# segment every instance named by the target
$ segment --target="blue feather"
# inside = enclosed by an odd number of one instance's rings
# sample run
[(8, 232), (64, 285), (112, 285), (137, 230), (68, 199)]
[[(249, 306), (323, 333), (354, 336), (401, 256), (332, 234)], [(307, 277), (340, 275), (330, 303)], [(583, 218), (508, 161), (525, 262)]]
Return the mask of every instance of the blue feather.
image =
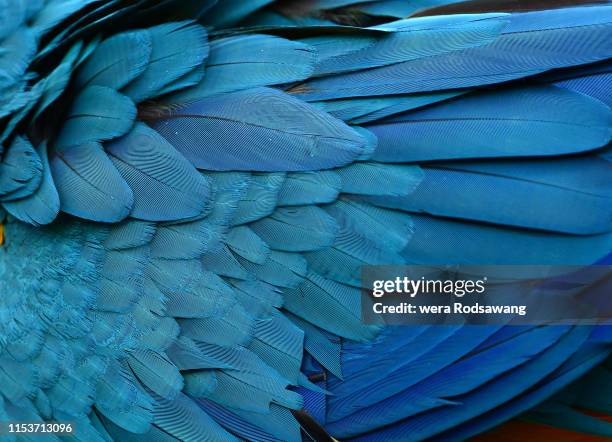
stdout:
[(238, 261), (234, 255), (226, 245), (222, 245), (220, 248), (205, 252), (201, 259), (204, 268), (221, 276), (243, 280), (248, 279), (249, 275), (242, 265)]
[(598, 234), (612, 231), (612, 183), (607, 176), (612, 169), (609, 163), (595, 156), (544, 160), (463, 163), (439, 163), (424, 167), (424, 178), (413, 193), (365, 198), (369, 202), (379, 206), (448, 217), (454, 217), (492, 223), (577, 234)]
[(201, 397), (210, 394), (217, 386), (217, 378), (215, 370), (192, 370), (183, 374), (185, 385), (183, 391), (192, 397)]
[(234, 294), (244, 306), (248, 305), (253, 315), (257, 317), (263, 317), (272, 314), (276, 308), (280, 308), (283, 303), (282, 294), (279, 288), (261, 281), (247, 280), (243, 281), (231, 280), (230, 283), (234, 289)]
[(284, 377), (289, 380), (293, 385), (298, 384), (300, 376), (300, 369), (302, 362), (303, 350), (304, 332), (276, 310), (269, 318), (262, 319), (258, 319), (255, 324), (253, 339), (248, 348), (259, 356), (264, 362), (273, 367)]
[[(199, 406), (218, 422), (234, 434), (236, 434), (246, 440), (252, 440), (260, 442), (281, 442), (285, 440), (292, 440), (296, 437), (285, 434), (283, 439), (279, 439), (268, 433), (261, 428), (251, 423), (253, 419), (243, 419), (238, 415), (232, 412), (230, 408), (226, 407), (222, 407), (213, 401), (203, 398), (198, 398), (197, 402)], [(260, 419), (263, 418), (263, 422), (270, 422), (271, 418), (270, 414), (262, 414)], [(274, 425), (274, 431), (286, 430), (287, 426), (278, 426)], [(270, 408), (279, 408), (274, 406)]]
[(251, 229), (268, 244), (271, 248), (282, 251), (295, 252), (311, 251), (328, 247), (333, 243), (337, 230), (337, 224), (325, 211), (315, 206), (280, 207), (269, 216), (251, 224)]
[(351, 97), (420, 92), (470, 87), (503, 82), (536, 74), (552, 69), (600, 61), (612, 56), (611, 48), (605, 43), (612, 37), (612, 26), (609, 18), (612, 13), (612, 6), (596, 6), (532, 12), (511, 15), (509, 24), (498, 38), (487, 45), (464, 49), (367, 70), (310, 80), (292, 91), (309, 100), (324, 100)]
[(313, 72), (316, 55), (314, 49), (305, 44), (268, 35), (240, 35), (215, 40), (211, 43), (210, 56), (206, 63), (206, 74), (203, 79), (198, 85), (168, 97), (165, 101), (178, 102), (186, 102), (221, 93), (248, 89), (256, 87), (290, 83), (308, 78)]
[(386, 16), (400, 18), (406, 17), (417, 11), (424, 9), (441, 5), (451, 4), (455, 2), (459, 2), (462, 0), (420, 0), (408, 3), (403, 0), (379, 0), (377, 1), (369, 1), (359, 6), (359, 10), (371, 15), (378, 16)]
[(136, 102), (140, 102), (156, 96), (169, 84), (201, 65), (208, 55), (208, 45), (206, 33), (203, 27), (188, 21), (164, 24), (147, 29), (151, 39), (152, 49), (146, 69), (123, 89), (123, 93)]
[(147, 245), (153, 237), (156, 231), (156, 226), (152, 223), (145, 222), (134, 220), (127, 220), (122, 223), (115, 225), (105, 240), (104, 247), (109, 250), (115, 250), (124, 249)]
[(363, 265), (394, 264), (403, 264), (406, 260), (398, 253), (408, 244), (412, 231), (411, 218), (399, 212), (383, 210), (349, 201), (340, 201), (327, 207), (326, 210), (339, 225), (332, 247), (306, 254), (310, 268), (325, 277), (341, 283), (357, 287), (361, 287), (361, 269)]
[(35, 54), (37, 44), (35, 33), (27, 27), (21, 26), (11, 34), (7, 36), (4, 40), (0, 42), (0, 89), (4, 89), (9, 87), (20, 81), (25, 75), (26, 70)]
[(160, 96), (185, 89), (195, 86), (201, 82), (205, 74), (205, 70), (204, 65), (197, 67), (180, 77), (164, 86), (158, 93)]
[[(239, 346), (245, 346), (251, 341), (255, 320), (247, 310), (235, 301), (230, 307), (226, 307), (224, 311), (216, 310), (215, 315), (203, 318), (185, 318), (178, 321), (181, 328), (181, 332), (186, 336), (196, 341), (215, 344), (225, 346), (229, 348)], [(189, 314), (193, 316), (193, 312), (198, 310), (198, 306), (194, 306), (197, 308), (188, 308)], [(207, 308), (207, 312), (211, 312), (211, 308)]]
[(235, 213), (233, 214), (232, 225), (239, 225), (255, 221), (269, 215), (273, 212), (277, 205), (279, 193), (285, 180), (285, 173), (274, 173), (272, 174), (251, 174), (250, 178), (244, 180), (244, 184), (249, 185), (245, 193), (237, 204)]
[(612, 111), (600, 102), (580, 94), (554, 87), (530, 87), (471, 94), (422, 109), (392, 117), (367, 127), (378, 137), (378, 147), (372, 159), (385, 162), (404, 162), (470, 158), (483, 158), (515, 156), (557, 155), (585, 151), (606, 145), (612, 135), (609, 128), (612, 121)]
[(179, 395), (173, 400), (164, 399), (160, 397), (156, 397), (156, 403), (154, 407), (154, 425), (166, 433), (172, 435), (179, 440), (199, 440), (209, 442), (217, 441), (222, 442), (238, 442), (237, 438), (225, 431), (190, 398), (180, 392)]
[[(398, 435), (410, 434), (410, 440), (418, 441), (442, 432), (455, 424), (479, 415), (502, 404), (532, 387), (567, 360), (569, 356), (567, 348), (578, 348), (587, 338), (590, 331), (590, 327), (576, 327), (566, 333), (563, 337), (537, 357), (509, 372), (500, 376), (493, 382), (489, 382), (469, 395), (460, 396), (461, 407), (442, 407), (399, 422), (395, 425), (391, 425), (374, 433), (364, 435), (354, 439), (364, 441), (390, 441), (397, 440)], [(397, 398), (406, 402), (407, 398)]]
[[(332, 168), (351, 162), (360, 154), (365, 144), (363, 138), (343, 123), (317, 109), (278, 91), (264, 88), (260, 88), (205, 98), (188, 104), (176, 106), (150, 124), (159, 132), (197, 167), (215, 170), (299, 171)], [(251, 139), (252, 143), (242, 144), (243, 139)]]
[(409, 243), (402, 253), (408, 262), (416, 264), (438, 264), (442, 262), (449, 264), (472, 264), (479, 265), (484, 262), (492, 264), (555, 265), (588, 265), (607, 255), (612, 245), (612, 234), (608, 233), (597, 235), (579, 236), (559, 234), (526, 229), (503, 228), (490, 225), (457, 221), (421, 215), (411, 215), (414, 226), (414, 232)]
[(288, 253), (277, 251), (271, 251), (269, 256), (265, 263), (261, 265), (254, 264), (238, 256), (238, 260), (247, 271), (251, 273), (263, 282), (281, 287), (294, 287), (301, 283), (307, 271), (307, 262), (300, 254), (294, 253)]
[(423, 170), (419, 167), (410, 165), (391, 166), (373, 162), (364, 162), (353, 164), (340, 169), (337, 172), (342, 181), (342, 192), (350, 194), (362, 195), (397, 196), (395, 197), (411, 195), (418, 187), (419, 189), (424, 176)]
[(99, 86), (89, 86), (82, 90), (74, 100), (59, 134), (54, 142), (53, 147), (59, 150), (82, 144), (109, 140), (120, 136), (128, 132), (131, 127), (136, 116), (136, 109), (133, 102), (127, 97), (110, 88)]
[(286, 388), (290, 383), (253, 353), (242, 347), (225, 347), (208, 344), (200, 344), (199, 348), (215, 357), (219, 358), (234, 366), (236, 370), (219, 371), (217, 389), (208, 397), (219, 404), (249, 412), (268, 413), (270, 408), (270, 404), (274, 403), (292, 409), (301, 408), (302, 400), (298, 394), (287, 389)]
[(341, 363), (341, 347), (339, 339), (332, 340), (330, 337), (331, 336), (309, 322), (302, 319), (288, 312), (284, 314), (304, 332), (304, 350), (314, 357), (323, 367), (339, 379), (343, 379)]
[(160, 135), (143, 124), (139, 123), (126, 135), (106, 145), (105, 149), (114, 165), (132, 190), (134, 197), (134, 204), (130, 215), (135, 218), (151, 221), (175, 220), (199, 216), (208, 210), (210, 187), (207, 179), (197, 172), (195, 168)]
[(277, 204), (280, 206), (293, 206), (328, 203), (336, 200), (340, 191), (342, 184), (340, 177), (335, 171), (320, 171), (318, 172), (294, 173), (287, 174), (284, 182), (279, 192)]
[(575, 68), (562, 71), (554, 71), (549, 74), (539, 77), (543, 81), (550, 82), (558, 86), (588, 95), (593, 97), (612, 107), (612, 94), (609, 89), (608, 85), (612, 78), (612, 61), (608, 61), (601, 63), (597, 63), (593, 65), (588, 65), (582, 68)]
[(142, 433), (147, 431), (150, 427), (153, 416), (154, 399), (140, 387), (138, 382), (129, 371), (116, 362), (112, 362), (96, 387), (96, 408), (106, 417), (118, 425), (135, 433)]
[(168, 360), (166, 356), (147, 349), (148, 350), (137, 350), (130, 352), (127, 363), (132, 371), (143, 385), (165, 399), (174, 399), (180, 392), (183, 386), (183, 379), (177, 367)]
[(52, 152), (50, 160), (52, 175), (59, 194), (61, 210), (76, 216), (97, 221), (110, 222), (117, 222), (127, 217), (132, 207), (134, 199), (132, 191), (103, 150), (102, 146), (96, 143), (87, 143), (58, 151)]
[(233, 369), (237, 368), (234, 363), (228, 360), (223, 360), (223, 355), (208, 351), (209, 347), (205, 345), (203, 346), (184, 336), (179, 336), (167, 350), (167, 354), (175, 365), (182, 371), (189, 371), (203, 369)]
[(0, 13), (0, 39), (4, 39), (22, 25), (23, 22), (26, 17), (26, 10), (27, 6), (25, 4), (17, 2), (8, 2), (2, 9)]
[(336, 117), (354, 124), (362, 124), (371, 122), (382, 119), (389, 116), (419, 108), (442, 101), (467, 93), (469, 90), (461, 90), (457, 91), (449, 91), (426, 93), (419, 93), (407, 95), (391, 95), (376, 97), (341, 99), (336, 100), (312, 102), (312, 104), (322, 109)]
[(335, 49), (336, 45), (342, 48), (341, 53), (325, 51), (317, 64), (316, 75), (328, 75), (392, 65), (412, 60), (417, 60), (472, 47), (484, 45), (493, 41), (507, 24), (507, 14), (485, 14), (481, 15), (459, 15), (418, 18), (381, 25), (376, 29), (388, 31), (387, 35), (374, 39), (361, 38), (357, 40), (358, 44), (354, 45), (352, 36), (317, 37), (305, 41), (318, 47), (320, 45), (328, 45)]
[(36, 105), (36, 111), (33, 118), (37, 118), (58, 99), (68, 86), (73, 72), (79, 62), (80, 58), (87, 49), (87, 47), (83, 48), (83, 46), (80, 42), (71, 47), (58, 66), (46, 77), (40, 83), (43, 89), (41, 95), (37, 100)]
[(80, 66), (75, 78), (77, 87), (82, 88), (91, 85), (105, 86), (117, 90), (122, 88), (144, 72), (150, 60), (152, 49), (152, 44), (149, 32), (142, 30), (121, 33), (108, 38), (94, 48)]
[(219, 245), (221, 232), (206, 219), (180, 223), (173, 223), (159, 226), (150, 243), (151, 251), (151, 256), (156, 258), (177, 259), (196, 259), (200, 257), (207, 251), (216, 249)]
[(0, 164), (0, 198), (7, 201), (20, 199), (32, 195), (39, 187), (43, 179), (43, 163), (38, 153), (29, 140), (18, 136), (12, 143)]
[(323, 329), (333, 333), (353, 340), (364, 341), (371, 338), (375, 335), (377, 327), (364, 324), (361, 320), (361, 310), (360, 293), (358, 289), (334, 282), (314, 273), (309, 273), (303, 283), (299, 286), (285, 291), (284, 296), (285, 302), (283, 307), (295, 315)]
[[(437, 326), (431, 327), (418, 338), (424, 342), (415, 341), (409, 348), (411, 353), (388, 372), (376, 371), (376, 365), (362, 373), (358, 373), (354, 382), (361, 380), (349, 390), (349, 385), (342, 385), (343, 395), (330, 386), (330, 391), (335, 394), (330, 399), (328, 417), (331, 422), (340, 421), (336, 425), (345, 428), (341, 434), (346, 438), (347, 434), (346, 426), (350, 426), (350, 433), (357, 434), (393, 422), (398, 416), (405, 417), (442, 405), (444, 400), (452, 400), (452, 396), (437, 395), (428, 390), (429, 385), (437, 386), (434, 376), (439, 376), (443, 379), (442, 373), (445, 367), (455, 367), (459, 360), (472, 350), (499, 327), (494, 326), (488, 327), (446, 327), (446, 331)], [(485, 383), (488, 375), (487, 370), (477, 371), (472, 372), (479, 382)], [(405, 401), (406, 406), (398, 406), (399, 395), (406, 397), (414, 397), (416, 401)], [(393, 414), (385, 411), (394, 410)], [(396, 405), (390, 406), (390, 401)], [(431, 375), (432, 382), (428, 382)]]
[(230, 230), (226, 236), (225, 241), (234, 254), (239, 256), (255, 264), (264, 264), (268, 258), (270, 251), (269, 245), (263, 240), (250, 228), (246, 226), (238, 226)]

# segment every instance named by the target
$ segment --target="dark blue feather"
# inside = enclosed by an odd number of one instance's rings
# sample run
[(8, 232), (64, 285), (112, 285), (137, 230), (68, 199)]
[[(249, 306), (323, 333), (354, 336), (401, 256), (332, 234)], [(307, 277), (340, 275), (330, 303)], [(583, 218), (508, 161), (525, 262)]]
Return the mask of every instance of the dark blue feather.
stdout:
[(438, 264), (442, 262), (449, 264), (498, 264), (549, 265), (592, 264), (608, 254), (612, 244), (612, 234), (578, 236), (552, 233), (526, 229), (504, 228), (490, 225), (458, 221), (421, 215), (411, 215), (414, 226), (414, 232), (409, 243), (402, 253), (408, 262), (418, 264)]
[[(461, 406), (444, 406), (399, 422), (373, 433), (363, 435), (354, 439), (361, 441), (392, 441), (403, 435), (410, 434), (409, 440), (415, 441), (434, 436), (457, 423), (476, 416), (502, 404), (532, 387), (567, 360), (569, 356), (567, 348), (578, 348), (587, 338), (590, 332), (590, 327), (576, 327), (566, 334), (554, 345), (518, 368), (498, 377), (494, 382), (490, 382), (468, 395), (459, 396), (455, 399), (460, 402)], [(398, 405), (410, 400), (409, 396), (405, 397), (397, 397)], [(387, 406), (393, 408), (395, 404), (388, 403)]]
[(577, 234), (598, 234), (612, 231), (612, 182), (610, 178), (611, 164), (595, 156), (588, 157), (542, 160), (463, 163), (439, 163), (424, 167), (424, 178), (413, 192), (402, 196), (377, 196), (366, 198), (367, 201), (380, 206), (447, 217), (454, 217), (498, 224)]
[[(325, 169), (340, 166), (352, 161), (360, 154), (366, 143), (360, 135), (340, 121), (309, 105), (273, 89), (259, 88), (206, 98), (172, 108), (159, 118), (150, 122), (168, 141), (198, 168), (218, 170), (297, 171)], [(243, 144), (243, 139), (250, 139), (251, 143)]]
[(612, 25), (610, 21), (612, 6), (600, 6), (540, 11), (511, 15), (509, 24), (493, 42), (485, 45), (412, 60), (357, 72), (311, 80), (295, 88), (294, 92), (309, 100), (324, 100), (351, 97), (420, 92), (469, 87), (503, 82), (536, 74), (552, 69), (588, 63), (603, 60), (612, 56), (612, 51), (607, 43), (612, 37)]
[(449, 159), (552, 155), (566, 154), (594, 149), (606, 145), (611, 137), (612, 113), (609, 108), (598, 101), (580, 94), (554, 87), (530, 87), (471, 94), (419, 110), (398, 115), (376, 123), (368, 127), (378, 138), (378, 146), (372, 159), (385, 162), (405, 162)]

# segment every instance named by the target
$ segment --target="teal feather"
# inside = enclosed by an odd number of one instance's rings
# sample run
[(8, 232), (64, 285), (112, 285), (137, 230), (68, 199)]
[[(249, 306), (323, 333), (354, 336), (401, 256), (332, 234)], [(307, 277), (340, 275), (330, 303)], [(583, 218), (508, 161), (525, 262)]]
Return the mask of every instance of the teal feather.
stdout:
[(179, 440), (199, 440), (209, 442), (238, 442), (238, 439), (226, 432), (211, 418), (188, 397), (180, 392), (174, 400), (169, 400), (157, 397), (153, 412), (154, 412), (154, 425), (159, 428), (165, 433), (172, 435)]
[(264, 264), (268, 258), (270, 251), (269, 245), (263, 240), (250, 228), (246, 226), (240, 226), (230, 229), (225, 239), (225, 242), (235, 255), (237, 255), (255, 264)]
[(152, 48), (145, 70), (132, 81), (123, 89), (123, 93), (136, 102), (140, 102), (158, 95), (166, 86), (199, 66), (208, 57), (208, 47), (207, 36), (204, 28), (199, 25), (188, 22), (178, 22), (160, 25), (146, 30), (150, 36)]
[(293, 287), (297, 285), (302, 281), (307, 271), (307, 262), (300, 254), (275, 251), (271, 251), (269, 256), (265, 263), (261, 265), (254, 264), (241, 258), (238, 259), (245, 269), (262, 281), (266, 283), (281, 287)]
[(58, 136), (53, 143), (54, 148), (60, 150), (86, 143), (106, 141), (120, 136), (128, 132), (136, 115), (136, 110), (132, 100), (110, 88), (99, 86), (89, 86), (82, 90), (75, 99)]
[(237, 369), (229, 371), (219, 371), (217, 388), (208, 397), (218, 403), (248, 411), (267, 413), (271, 402), (292, 409), (300, 408), (302, 404), (302, 399), (300, 395), (287, 389), (289, 382), (254, 354), (246, 349), (238, 347), (234, 348), (206, 345), (201, 347), (231, 363)]
[(125, 86), (144, 72), (150, 60), (152, 51), (152, 43), (150, 34), (145, 29), (117, 34), (103, 41), (88, 54), (79, 68), (75, 78), (77, 87), (82, 88), (91, 85), (103, 86), (118, 90)]
[(284, 308), (299, 317), (315, 325), (330, 331), (336, 334), (353, 340), (364, 341), (373, 337), (376, 331), (375, 327), (366, 325), (361, 321), (360, 302), (360, 290), (328, 280), (314, 273), (310, 273), (302, 284), (285, 292), (285, 298)]
[(324, 367), (339, 379), (343, 379), (341, 361), (341, 348), (339, 342), (330, 340), (323, 331), (310, 323), (288, 312), (286, 314), (290, 320), (296, 324), (304, 333), (304, 349), (310, 354)]
[(183, 374), (185, 386), (184, 389), (185, 393), (193, 397), (201, 397), (206, 396), (212, 392), (217, 386), (217, 378), (214, 370), (193, 370)]
[(191, 221), (180, 223), (175, 223), (159, 226), (150, 244), (151, 250), (151, 256), (156, 258), (173, 259), (197, 259), (206, 252), (217, 248), (219, 241), (217, 228), (206, 219)]
[(290, 83), (306, 79), (312, 74), (316, 57), (314, 49), (305, 44), (268, 35), (241, 35), (218, 39), (211, 42), (210, 55), (206, 63), (206, 73), (202, 80), (195, 86), (168, 97), (166, 101), (177, 102), (185, 102), (216, 94), (248, 89), (256, 87)]
[(195, 217), (204, 214), (208, 209), (210, 186), (206, 178), (198, 173), (195, 168), (160, 135), (143, 124), (139, 123), (126, 135), (106, 145), (105, 149), (114, 165), (133, 191), (135, 201), (131, 211), (132, 217), (149, 221), (172, 220)]
[(33, 194), (22, 199), (3, 201), (2, 205), (10, 214), (23, 221), (35, 225), (43, 225), (51, 223), (56, 217), (59, 211), (60, 205), (59, 196), (52, 179), (46, 143), (42, 143), (37, 150), (43, 168), (41, 184)]
[(162, 354), (159, 354), (150, 350), (137, 350), (129, 354), (127, 363), (136, 376), (143, 385), (165, 399), (172, 400), (179, 394), (183, 386), (183, 379), (177, 367)]
[[(506, 14), (483, 14), (478, 16), (472, 15), (459, 15), (418, 18), (381, 25), (378, 29), (391, 32), (384, 36), (373, 41), (364, 39), (355, 47), (347, 50), (352, 37), (334, 37), (321, 41), (321, 38), (315, 38), (318, 44), (339, 45), (346, 44), (341, 53), (324, 54), (317, 65), (315, 75), (327, 75), (380, 67), (408, 61), (430, 57), (471, 47), (485, 45), (493, 41), (507, 24)], [(341, 40), (348, 39), (346, 43)]]
[(172, 346), (168, 349), (167, 354), (175, 365), (181, 370), (216, 369), (235, 369), (236, 367), (231, 363), (216, 355), (206, 351), (207, 347), (203, 346), (184, 336), (179, 337), (181, 338), (176, 339)]
[(249, 275), (246, 270), (238, 261), (236, 257), (230, 249), (224, 244), (219, 248), (206, 252), (201, 259), (204, 268), (221, 276), (243, 280), (248, 279)]
[(295, 207), (279, 208), (269, 216), (250, 225), (252, 230), (272, 248), (280, 251), (299, 252), (321, 249), (330, 246), (333, 242), (337, 229), (335, 221), (321, 209), (314, 206), (305, 206), (301, 207)]
[(104, 377), (99, 381), (96, 391), (96, 408), (112, 421), (121, 426), (136, 433), (142, 433), (148, 430), (153, 419), (153, 410), (154, 402), (153, 398), (137, 385), (137, 381), (123, 368), (113, 364), (106, 372)]
[(0, 14), (0, 35), (0, 39), (4, 39), (18, 28), (22, 24), (26, 17), (26, 10), (27, 6), (25, 4), (18, 2), (6, 2), (3, 6), (2, 11)]
[(55, 102), (68, 87), (73, 70), (78, 64), (79, 58), (86, 49), (80, 42), (71, 47), (57, 68), (56, 68), (46, 77), (41, 82), (41, 86), (44, 90), (42, 91), (41, 95), (37, 100), (35, 113), (33, 118), (37, 118)]
[(342, 182), (342, 192), (345, 193), (359, 195), (375, 195), (404, 196), (412, 194), (423, 180), (424, 174), (420, 167), (411, 165), (405, 166), (391, 166), (373, 162), (358, 163), (339, 169), (337, 173), (340, 177)]
[(15, 200), (30, 196), (38, 189), (43, 179), (43, 164), (36, 150), (28, 140), (24, 138), (18, 137), (12, 143), (0, 164), (0, 197), (4, 200)]
[(304, 334), (302, 330), (297, 327), (280, 313), (275, 313), (269, 318), (256, 320), (253, 339), (248, 348), (259, 356), (262, 360), (270, 366), (275, 368), (282, 376), (290, 381), (293, 385), (298, 383), (302, 361)]
[(274, 211), (278, 201), (278, 196), (285, 179), (285, 174), (278, 173), (276, 174), (252, 174), (249, 180), (244, 181), (249, 184), (246, 193), (239, 201), (232, 221), (233, 225), (238, 225), (254, 221), (269, 215)]
[(156, 230), (156, 226), (152, 223), (130, 219), (116, 226), (109, 234), (104, 243), (104, 247), (109, 250), (113, 250), (124, 249), (141, 246), (148, 244), (155, 234)]
[[(229, 281), (234, 288), (234, 293), (243, 305), (250, 305), (254, 316), (259, 317), (272, 313), (275, 308), (280, 308), (283, 303), (282, 293), (278, 287), (259, 281), (254, 281), (246, 280), (244, 281), (236, 280)], [(258, 303), (259, 311), (251, 306)]]
[(253, 0), (248, 2), (244, 2), (239, 0), (224, 0), (224, 2), (216, 5), (209, 12), (206, 16), (206, 23), (216, 27), (225, 27), (233, 25), (239, 22), (243, 19), (259, 9), (272, 2), (274, 0)]
[(127, 217), (131, 210), (134, 199), (132, 191), (98, 143), (89, 143), (64, 149), (60, 151), (50, 152), (50, 162), (53, 179), (59, 194), (61, 211), (85, 218), (98, 221), (117, 222)]
[(335, 201), (339, 194), (342, 184), (341, 179), (335, 171), (321, 171), (317, 172), (293, 173), (287, 174), (284, 182), (279, 192), (277, 204), (280, 206), (294, 206), (329, 203)]
[(37, 42), (36, 41), (36, 35), (29, 28), (22, 26), (0, 42), (0, 88), (5, 88), (17, 82), (24, 76), (27, 69), (35, 54)]

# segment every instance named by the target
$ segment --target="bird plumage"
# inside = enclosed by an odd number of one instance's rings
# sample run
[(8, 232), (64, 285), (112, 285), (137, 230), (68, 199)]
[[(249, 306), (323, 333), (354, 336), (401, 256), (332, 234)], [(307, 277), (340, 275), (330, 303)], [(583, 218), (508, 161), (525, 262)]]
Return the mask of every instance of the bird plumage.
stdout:
[[(0, 109), (1, 125), (0, 200), (6, 240), (0, 256), (0, 420), (15, 421), (67, 421), (76, 423), (75, 440), (291, 441), (327, 438), (361, 441), (457, 440), (474, 436), (534, 407), (599, 365), (585, 380), (588, 389), (611, 379), (605, 364), (612, 340), (609, 327), (589, 325), (542, 326), (464, 325), (398, 327), (361, 321), (360, 270), (366, 264), (594, 264), (609, 255), (612, 247), (610, 74), (612, 6), (577, 2), (554, 9), (545, 2), (526, 11), (510, 2), (312, 1), (36, 1), (4, 0), (0, 9)], [(559, 409), (569, 428), (611, 435), (611, 425), (569, 412), (574, 404), (609, 414), (606, 404), (565, 390), (531, 415), (550, 423)]]

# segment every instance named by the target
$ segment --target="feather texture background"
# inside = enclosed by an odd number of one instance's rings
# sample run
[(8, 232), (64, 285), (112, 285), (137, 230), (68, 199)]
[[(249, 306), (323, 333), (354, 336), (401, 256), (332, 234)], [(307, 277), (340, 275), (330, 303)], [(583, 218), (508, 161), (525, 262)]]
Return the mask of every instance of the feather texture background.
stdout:
[(0, 213), (5, 239), (0, 256), (0, 421), (74, 421), (76, 441), (288, 441), (337, 439), (363, 441), (461, 440), (475, 436), (529, 410), (526, 418), (580, 432), (612, 438), (612, 425), (585, 409), (608, 416), (610, 326), (480, 326), (460, 325), (406, 327), (364, 324), (360, 314), (361, 266), (387, 264), (603, 264), (612, 250), (612, 116), (610, 90), (612, 7), (604, 2), (538, 3), (526, 8), (511, 1), (241, 1), (0, 0)]

